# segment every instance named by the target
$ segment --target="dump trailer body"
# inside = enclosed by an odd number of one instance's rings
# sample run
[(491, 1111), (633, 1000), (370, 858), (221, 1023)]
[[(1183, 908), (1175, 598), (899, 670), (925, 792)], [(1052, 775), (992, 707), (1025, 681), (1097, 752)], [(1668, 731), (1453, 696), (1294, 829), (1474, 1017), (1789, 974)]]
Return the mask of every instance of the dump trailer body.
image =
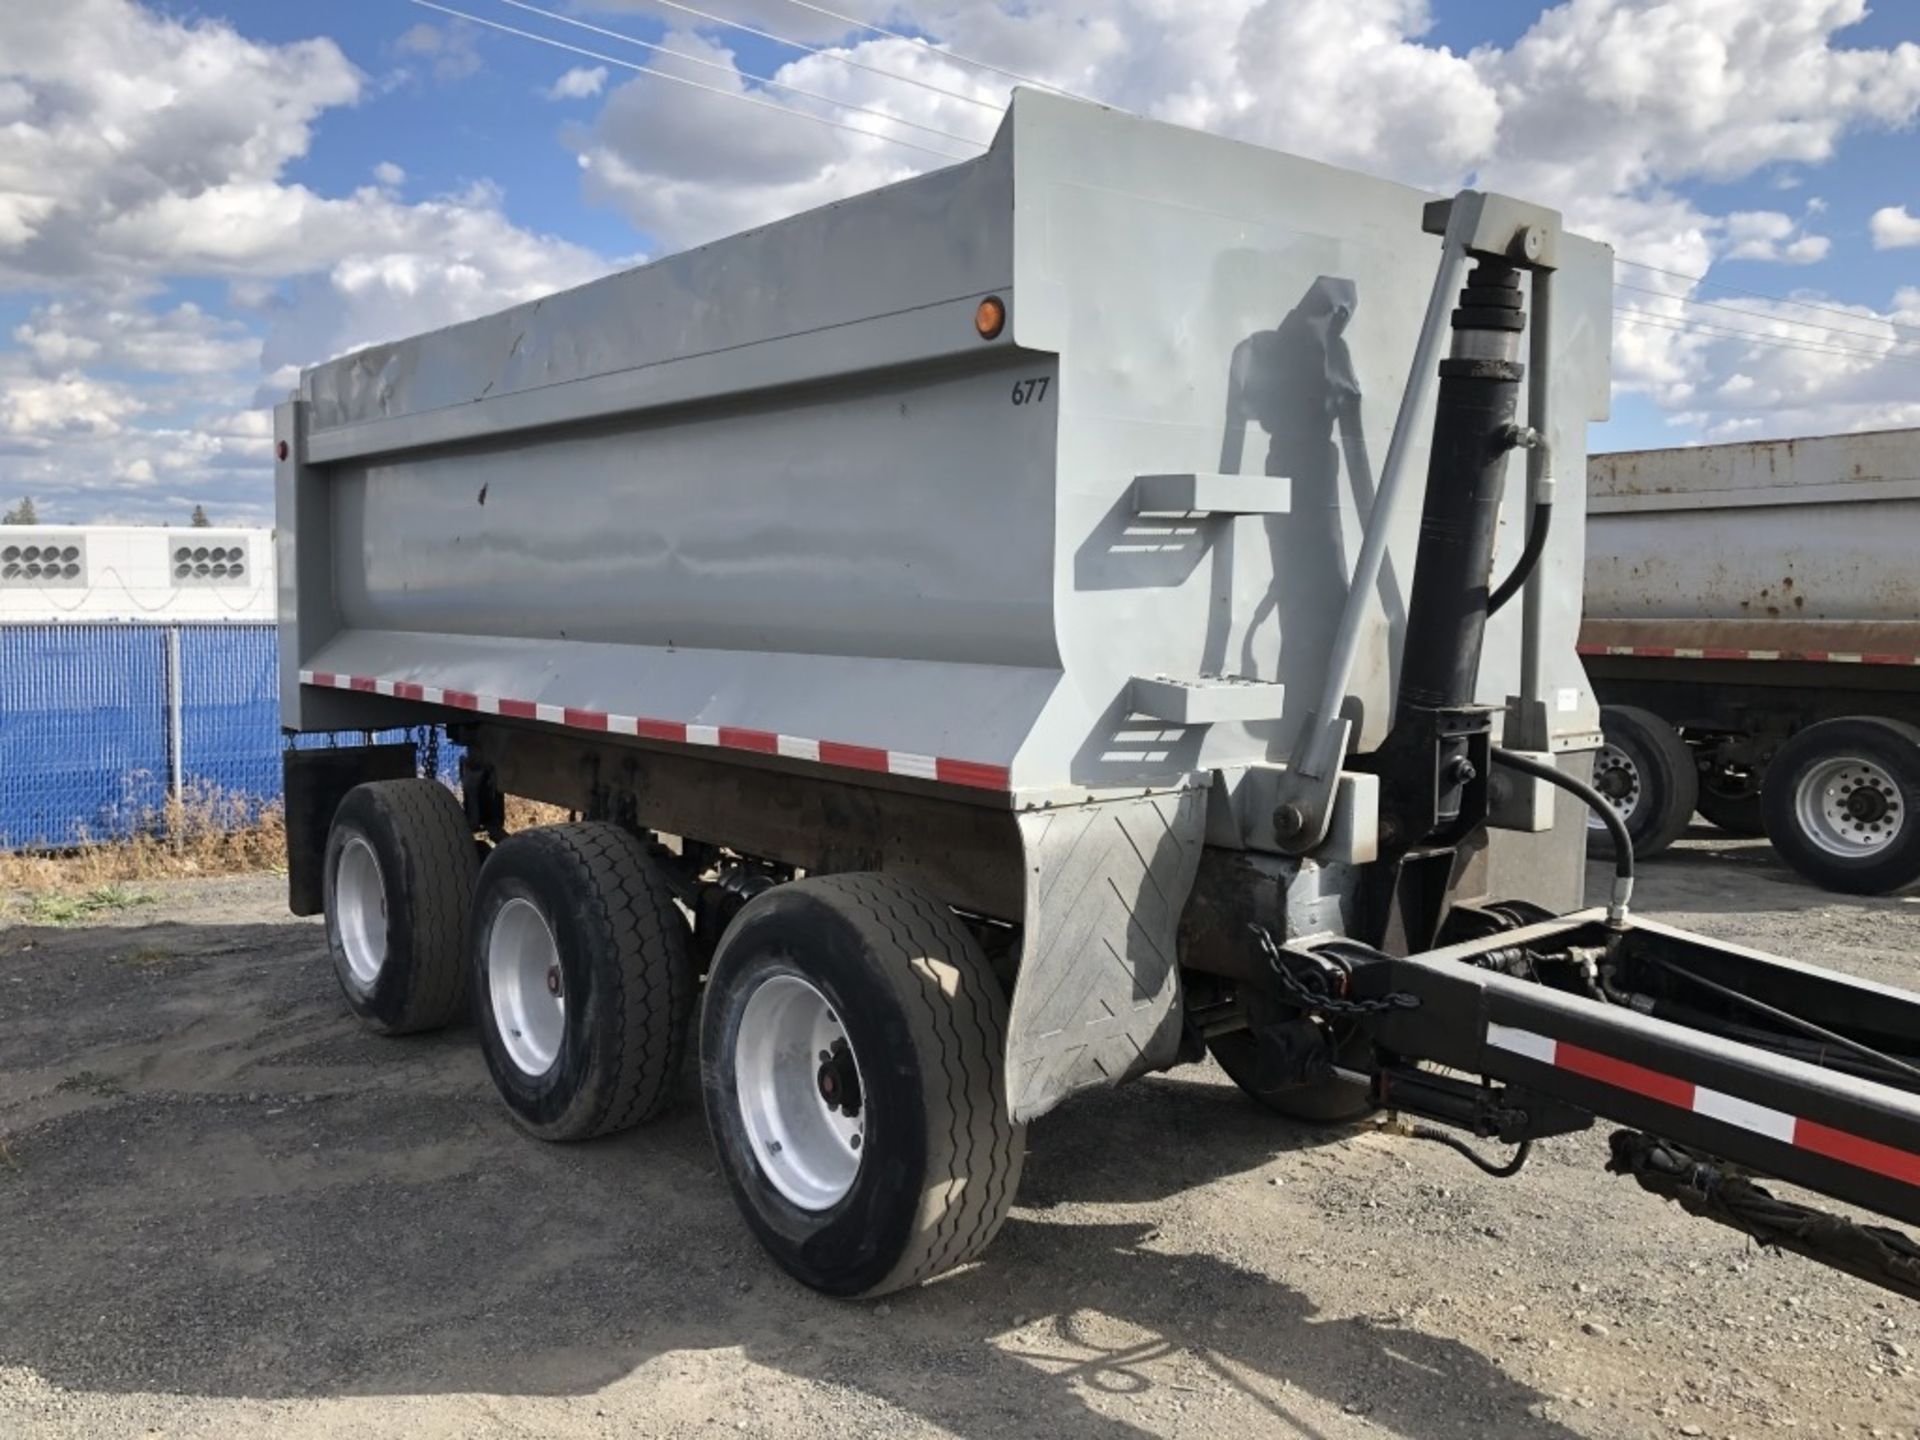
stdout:
[[(1920, 787), (1920, 762), (1891, 768), (1858, 749), (1877, 740), (1873, 728), (1821, 732), (1788, 758), (1807, 762), (1782, 773), (1780, 812), (1768, 825), (1762, 792), (1776, 756), (1793, 737), (1827, 721), (1920, 725), (1920, 429), (1599, 455), (1589, 467), (1590, 538), (1581, 651), (1604, 702), (1653, 715), (1684, 737), (1700, 773), (1699, 807), (1716, 823), (1751, 834), (1765, 826), (1787, 858), (1817, 881), (1842, 888), (1891, 889), (1920, 876), (1920, 829), (1904, 838), (1888, 823), (1861, 825), (1786, 802), (1798, 780), (1824, 774), (1824, 759), (1860, 754), (1896, 795), (1903, 782)], [(1692, 810), (1693, 795), (1663, 796), (1649, 774), (1640, 777), (1645, 804)], [(1900, 749), (1898, 733), (1880, 741)]]
[[(383, 720), (391, 707), (300, 682), (303, 672), (482, 698), (563, 726), (571, 717), (678, 738), (980, 790), (995, 803), (1175, 787), (1200, 771), (1283, 759), (1315, 692), (1419, 325), (1435, 251), (1420, 229), (1422, 193), (1286, 156), (1024, 91), (987, 156), (490, 317), (329, 362), (303, 376), (281, 484), (309, 497), (282, 509), (288, 625), (282, 702), (296, 728), (333, 728)], [(1607, 401), (1606, 251), (1571, 241), (1562, 272), (1555, 432), (1565, 467), (1578, 464), (1586, 423)], [(1419, 517), (1401, 515), (1353, 684), (1363, 749), (1384, 735)], [(1542, 687), (1567, 745), (1594, 731), (1574, 646), (1577, 606), (1565, 591), (1550, 595)], [(1498, 704), (1517, 689), (1517, 616), (1501, 616), (1489, 646), (1484, 697)], [(974, 332), (976, 303), (1002, 296), (1010, 319), (992, 341)], [(1569, 845), (1542, 899), (1572, 900), (1579, 855)], [(1171, 501), (1141, 477), (1200, 477), (1202, 495)], [(1550, 565), (1578, 568), (1580, 525), (1557, 533)]]

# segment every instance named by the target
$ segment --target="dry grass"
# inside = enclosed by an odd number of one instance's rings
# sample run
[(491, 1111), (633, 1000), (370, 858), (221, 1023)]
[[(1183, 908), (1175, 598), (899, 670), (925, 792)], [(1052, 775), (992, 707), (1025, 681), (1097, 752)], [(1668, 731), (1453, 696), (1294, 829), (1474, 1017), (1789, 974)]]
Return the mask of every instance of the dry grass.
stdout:
[[(68, 925), (97, 914), (147, 902), (153, 897), (126, 890), (127, 883), (148, 880), (283, 871), (286, 837), (281, 802), (263, 803), (252, 797), (200, 785), (156, 810), (143, 812), (129, 837), (102, 840), (84, 839), (79, 845), (61, 850), (0, 853), (0, 896), (10, 892), (20, 897), (6, 908), (27, 924)], [(515, 796), (507, 797), (507, 829), (512, 832), (569, 821), (575, 815), (563, 808)]]
[(577, 818), (576, 813), (561, 807), (509, 794), (506, 798), (505, 815), (505, 827), (509, 833), (545, 826), (564, 823)]
[(0, 910), (26, 924), (58, 927), (79, 923), (103, 914), (154, 902), (156, 897), (149, 893), (134, 891), (119, 885), (104, 885), (81, 891), (47, 888), (32, 891), (11, 900), (0, 901)]
[(24, 892), (27, 909), (79, 906), (75, 915), (62, 919), (51, 914), (33, 923), (67, 923), (86, 914), (140, 902), (122, 890), (127, 882), (165, 878), (248, 873), (285, 867), (285, 830), (280, 802), (263, 803), (252, 797), (201, 785), (140, 816), (129, 837), (99, 840), (84, 837), (78, 845), (56, 851), (25, 851), (0, 854), (0, 892)]

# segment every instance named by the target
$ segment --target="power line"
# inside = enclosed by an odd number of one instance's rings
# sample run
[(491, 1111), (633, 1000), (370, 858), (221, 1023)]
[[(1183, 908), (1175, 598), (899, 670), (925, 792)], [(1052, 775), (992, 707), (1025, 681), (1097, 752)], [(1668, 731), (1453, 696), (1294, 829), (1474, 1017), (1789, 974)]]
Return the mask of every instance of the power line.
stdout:
[(937, 94), (1001, 114), (1003, 106), (913, 77), (902, 75), (861, 62), (839, 51), (788, 38), (741, 22), (712, 14), (676, 0), (650, 0), (653, 4), (790, 48), (813, 54), (879, 77), (913, 85)]
[(1637, 323), (1720, 339), (1738, 339), (1762, 346), (1771, 346), (1853, 357), (1876, 361), (1902, 358), (1889, 352), (1877, 352), (1849, 346), (1821, 344), (1791, 336), (1785, 337), (1733, 327), (1722, 327), (1681, 317), (1661, 316), (1647, 311), (1614, 306), (1615, 313)]
[(1699, 323), (1657, 316), (1615, 305), (1614, 312), (1629, 322), (1714, 339), (1737, 339), (1754, 345), (1859, 359), (1877, 364), (1920, 365), (1920, 357), (1891, 353), (1878, 353), (1861, 349), (1821, 345), (1749, 331), (1731, 328), (1724, 329)]
[[(1617, 256), (1614, 262), (1695, 284), (1701, 284), (1754, 298), (1791, 306), (1837, 314), (1856, 320), (1862, 318), (1855, 312), (1835, 305), (1778, 296), (1721, 281), (1712, 280), (1704, 276), (1685, 273)], [(1920, 328), (1889, 321), (1898, 328), (1912, 330), (1920, 335)]]
[(997, 74), (1009, 79), (1067, 97), (1094, 103), (1103, 103), (991, 63), (969, 57), (951, 49), (933, 44), (923, 38), (907, 34), (842, 14), (806, 0), (786, 0), (789, 4), (875, 34), (917, 45), (937, 55)]
[(486, 19), (428, 0), (407, 0), (411, 4), (611, 65), (766, 109), (788, 117), (800, 118), (858, 135), (890, 142), (950, 162), (966, 159), (913, 141), (847, 124), (836, 120), (681, 76)]
[(763, 85), (960, 143), (985, 148), (988, 142), (952, 133), (878, 109), (843, 100), (766, 76), (739, 70), (733, 66), (605, 28), (519, 0), (498, 0), (503, 4), (562, 23), (711, 69), (755, 81)]
[[(1842, 334), (1870, 340), (1883, 340), (1890, 337), (1870, 332), (1839, 327), (1820, 321), (1802, 321), (1772, 315), (1749, 308), (1708, 300), (1704, 300), (1615, 280), (1614, 287), (1618, 290), (1626, 290), (1683, 304), (1719, 310), (1753, 319), (1763, 319), (1786, 325), (1818, 331), (1824, 334)], [(1855, 319), (1864, 319), (1868, 317), (1854, 315)]]

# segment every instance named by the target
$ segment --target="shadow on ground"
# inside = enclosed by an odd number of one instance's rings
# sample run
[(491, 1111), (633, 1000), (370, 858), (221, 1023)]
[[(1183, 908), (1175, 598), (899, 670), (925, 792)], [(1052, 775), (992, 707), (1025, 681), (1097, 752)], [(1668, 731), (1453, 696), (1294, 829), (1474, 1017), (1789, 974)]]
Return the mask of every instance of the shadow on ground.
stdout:
[(692, 1087), (659, 1123), (582, 1147), (546, 1147), (517, 1133), (495, 1101), (468, 1033), (383, 1041), (343, 1018), (315, 926), (282, 924), (11, 931), (0, 942), (0, 1366), (20, 1365), (70, 1389), (257, 1397), (475, 1392), (561, 1396), (596, 1391), (654, 1356), (726, 1346), (789, 1374), (853, 1388), (964, 1435), (1141, 1433), (1080, 1397), (1154, 1389), (1157, 1363), (1177, 1354), (1312, 1435), (1286, 1401), (1317, 1397), (1420, 1436), (1570, 1436), (1529, 1410), (1543, 1399), (1474, 1349), (1405, 1324), (1325, 1318), (1285, 1277), (1173, 1245), (1146, 1222), (1087, 1220), (1088, 1205), (1146, 1202), (1263, 1165), (1279, 1151), (1325, 1141), (1250, 1108), (1228, 1086), (1169, 1077), (1077, 1103), (1034, 1127), (1021, 1206), (982, 1266), (878, 1307), (827, 1302), (786, 1281), (752, 1246), (715, 1171)]

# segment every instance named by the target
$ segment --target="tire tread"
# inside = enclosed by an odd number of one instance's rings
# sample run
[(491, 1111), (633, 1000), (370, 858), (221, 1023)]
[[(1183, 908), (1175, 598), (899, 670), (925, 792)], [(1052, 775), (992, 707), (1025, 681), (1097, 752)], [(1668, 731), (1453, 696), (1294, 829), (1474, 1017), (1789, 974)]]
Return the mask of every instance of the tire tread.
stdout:
[(472, 833), (458, 799), (443, 784), (431, 779), (399, 779), (371, 782), (359, 787), (389, 828), (402, 856), (404, 898), (411, 924), (406, 988), (394, 1019), (381, 1027), (388, 1033), (410, 1033), (441, 1027), (464, 1014), (467, 1003), (466, 931), (469, 902), (479, 863)]
[(548, 1138), (587, 1139), (631, 1128), (655, 1116), (671, 1099), (682, 1062), (694, 1000), (695, 978), (684, 926), (669, 889), (637, 836), (610, 822), (589, 821), (557, 825), (524, 833), (559, 852), (584, 885), (594, 923), (601, 925), (617, 961), (601, 979), (608, 987), (608, 1000), (619, 1023), (613, 1027), (613, 1049), (603, 1059), (605, 1077), (594, 1104)]
[[(996, 1235), (1010, 1210), (1024, 1158), (1024, 1129), (1009, 1117), (1004, 1078), (1005, 1006), (996, 1003), (999, 983), (975, 938), (951, 911), (914, 887), (879, 873), (820, 876), (801, 883), (835, 893), (849, 919), (866, 933), (877, 952), (902, 957), (906, 973), (897, 979), (917, 1051), (936, 1063), (923, 1069), (923, 1085), (939, 1080), (939, 1089), (926, 1095), (931, 1127), (926, 1188), (918, 1227), (889, 1274), (866, 1293), (876, 1295), (911, 1286), (978, 1257)], [(947, 980), (934, 967), (950, 969), (953, 995), (946, 994)], [(925, 1201), (937, 1191), (946, 1203)]]

